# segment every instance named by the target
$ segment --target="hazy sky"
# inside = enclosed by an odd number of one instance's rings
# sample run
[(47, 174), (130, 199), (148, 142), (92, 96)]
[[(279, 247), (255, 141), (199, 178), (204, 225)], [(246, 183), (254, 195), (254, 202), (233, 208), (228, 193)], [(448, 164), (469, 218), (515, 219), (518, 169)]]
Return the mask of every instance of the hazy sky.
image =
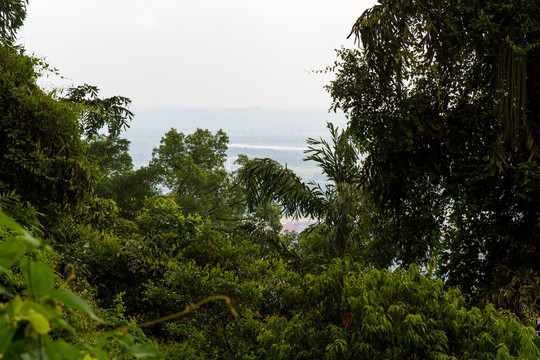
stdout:
[(150, 1), (130, 0), (30, 0), (26, 22), (19, 34), (19, 41), (31, 52), (44, 57), (68, 79), (64, 83), (77, 85), (86, 83), (100, 87), (104, 96), (119, 95), (130, 97), (135, 107), (159, 106), (224, 108), (234, 107), (297, 108), (329, 108), (331, 101), (323, 87), (332, 77), (309, 72), (331, 65), (335, 59), (334, 49), (344, 46), (354, 47), (352, 40), (346, 40), (352, 26), (364, 10), (376, 3), (371, 0), (155, 0)]

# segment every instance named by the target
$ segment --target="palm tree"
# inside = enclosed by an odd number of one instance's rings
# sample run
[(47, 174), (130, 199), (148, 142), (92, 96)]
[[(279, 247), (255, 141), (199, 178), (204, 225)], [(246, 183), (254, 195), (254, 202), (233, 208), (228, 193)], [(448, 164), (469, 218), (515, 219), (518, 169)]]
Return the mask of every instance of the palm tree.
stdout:
[(322, 185), (312, 181), (305, 183), (291, 170), (268, 158), (249, 160), (240, 171), (240, 179), (247, 191), (248, 207), (250, 211), (259, 205), (269, 201), (275, 201), (281, 205), (283, 214), (288, 217), (310, 217), (318, 220), (317, 224), (308, 230), (317, 229), (326, 235), (330, 254), (342, 257), (350, 251), (355, 242), (354, 235), (358, 225), (358, 216), (361, 197), (359, 153), (351, 140), (348, 129), (341, 131), (329, 122), (327, 126), (331, 135), (331, 144), (322, 139), (316, 140), (311, 138), (307, 140), (308, 146), (306, 161), (311, 160), (316, 162), (327, 179), (326, 183)]

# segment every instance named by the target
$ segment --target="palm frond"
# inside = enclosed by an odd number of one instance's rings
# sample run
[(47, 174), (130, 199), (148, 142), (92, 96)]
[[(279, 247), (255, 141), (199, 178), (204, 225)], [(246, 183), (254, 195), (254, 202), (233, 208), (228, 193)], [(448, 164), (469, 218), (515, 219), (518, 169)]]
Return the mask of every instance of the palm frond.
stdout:
[(284, 215), (294, 217), (305, 216), (318, 219), (318, 223), (307, 230), (306, 234), (316, 229), (327, 238), (328, 245), (328, 253), (343, 257), (352, 247), (355, 241), (353, 236), (358, 227), (359, 220), (358, 216), (362, 201), (363, 193), (360, 179), (361, 175), (359, 153), (347, 130), (340, 130), (332, 124), (327, 124), (331, 137), (330, 142), (323, 139), (316, 140), (311, 138), (307, 141), (309, 145), (306, 160), (311, 160), (315, 162), (326, 176), (328, 181), (324, 185), (313, 182), (304, 183), (295, 173), (271, 159), (256, 159), (248, 161), (240, 171), (239, 177), (247, 190), (248, 207), (252, 210), (256, 206), (268, 201), (276, 201), (282, 206)]
[(21, 197), (14, 191), (16, 190), (9, 190), (1, 192), (0, 193), (0, 209), (2, 209), (21, 201)]
[(281, 165), (274, 160), (266, 158), (264, 159), (255, 159), (251, 160), (243, 167), (239, 173), (239, 179), (245, 187), (247, 191), (247, 200), (250, 211), (258, 205), (268, 201), (276, 201), (282, 206), (284, 215), (288, 217), (300, 217), (304, 216), (316, 218), (320, 218), (326, 206), (326, 202), (323, 191), (320, 187), (311, 187), (305, 183), (291, 170)]
[(305, 160), (311, 160), (316, 162), (326, 176), (333, 184), (328, 184), (331, 185), (341, 183), (358, 183), (360, 180), (360, 169), (359, 154), (351, 138), (348, 130), (343, 130), (339, 133), (339, 128), (334, 126), (332, 123), (327, 123), (327, 128), (329, 129), (331, 137), (331, 145), (326, 140), (309, 138), (307, 141), (309, 149), (304, 152), (308, 154)]

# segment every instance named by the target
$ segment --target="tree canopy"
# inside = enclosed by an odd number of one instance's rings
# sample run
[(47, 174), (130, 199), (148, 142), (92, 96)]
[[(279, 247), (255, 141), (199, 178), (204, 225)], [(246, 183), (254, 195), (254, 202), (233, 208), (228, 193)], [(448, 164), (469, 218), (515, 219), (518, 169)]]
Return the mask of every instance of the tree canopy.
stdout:
[[(153, 356), (160, 359), (532, 359), (540, 357), (540, 338), (533, 333), (540, 325), (540, 288), (538, 231), (540, 227), (540, 171), (538, 143), (540, 13), (537, 2), (506, 0), (458, 2), (427, 0), (384, 0), (363, 14), (352, 30), (360, 49), (338, 51), (334, 81), (328, 86), (336, 109), (345, 110), (350, 126), (341, 130), (329, 124), (330, 140), (308, 139), (307, 159), (315, 162), (327, 178), (324, 184), (305, 182), (291, 170), (271, 159), (240, 159), (241, 170), (229, 174), (222, 168), (229, 140), (225, 132), (200, 129), (189, 135), (173, 129), (165, 134), (147, 166), (134, 170), (127, 140), (118, 137), (131, 118), (128, 97), (99, 98), (95, 86), (72, 87), (64, 98), (41, 90), (36, 81), (45, 64), (14, 44), (14, 36), (24, 17), (26, 1), (0, 1), (0, 286), (0, 358), (100, 360)], [(287, 215), (310, 216), (320, 221), (302, 234), (281, 233), (280, 210)]]
[(154, 149), (150, 165), (159, 175), (159, 183), (174, 194), (176, 200), (186, 213), (197, 214), (206, 217), (228, 217), (237, 203), (234, 199), (234, 191), (231, 187), (230, 179), (225, 171), (224, 166), (228, 141), (228, 136), (220, 129), (214, 134), (206, 129), (197, 129), (194, 133), (186, 135), (172, 128), (162, 139), (160, 146)]
[(53, 98), (40, 89), (36, 82), (38, 75), (35, 68), (37, 64), (35, 59), (22, 53), (19, 49), (3, 45), (0, 49), (0, 111), (2, 118), (0, 125), (0, 181), (6, 189), (16, 190), (25, 201), (29, 201), (42, 211), (51, 206), (78, 202), (91, 187), (91, 165), (88, 160), (77, 113), (70, 104), (63, 103)]
[(327, 88), (334, 99), (333, 108), (343, 110), (348, 117), (353, 136), (365, 157), (361, 171), (362, 183), (376, 208), (377, 221), (372, 228), (373, 239), (399, 263), (425, 262), (431, 257), (439, 258), (443, 271), (452, 284), (461, 284), (465, 290), (484, 288), (494, 280), (502, 267), (516, 269), (522, 266), (538, 270), (540, 191), (538, 140), (540, 136), (540, 23), (538, 3), (508, 0), (494, 1), (450, 2), (422, 0), (418, 1), (384, 1), (363, 13), (351, 31), (360, 48), (338, 50), (339, 59), (333, 68), (337, 77)]

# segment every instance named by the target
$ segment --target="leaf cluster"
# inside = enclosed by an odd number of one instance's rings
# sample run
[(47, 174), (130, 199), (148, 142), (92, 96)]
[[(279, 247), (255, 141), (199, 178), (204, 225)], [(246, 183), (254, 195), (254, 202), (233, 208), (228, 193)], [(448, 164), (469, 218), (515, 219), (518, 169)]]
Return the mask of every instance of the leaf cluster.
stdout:
[[(55, 290), (55, 275), (51, 266), (44, 262), (32, 260), (28, 253), (33, 249), (44, 249), (51, 252), (50, 248), (34, 237), (2, 212), (0, 212), (0, 230), (2, 235), (0, 245), (0, 270), (3, 274), (9, 276), (12, 269), (16, 268), (21, 271), (26, 287), (26, 296), (12, 294), (0, 285), (0, 294), (10, 299), (7, 303), (0, 303), (0, 355), (7, 359), (40, 358), (46, 357), (50, 359), (109, 359), (108, 355), (102, 350), (86, 345), (72, 345), (62, 339), (53, 339), (47, 335), (54, 330), (62, 329), (66, 331), (72, 336), (77, 337), (78, 335), (73, 327), (67, 323), (63, 316), (64, 308), (72, 308), (85, 314), (94, 321), (100, 321), (89, 305), (78, 296), (64, 288), (66, 283)], [(139, 357), (148, 354), (155, 354), (154, 349), (135, 344), (127, 333), (123, 335), (109, 334), (105, 336), (110, 341), (117, 341), (123, 345), (125, 353)]]
[(372, 358), (409, 359), (419, 358), (428, 359), (523, 358), (535, 358), (540, 355), (538, 346), (533, 339), (533, 329), (522, 326), (514, 316), (496, 311), (491, 305), (481, 309), (467, 306), (464, 298), (458, 289), (445, 290), (441, 281), (421, 272), (419, 268), (413, 266), (406, 270), (377, 270), (363, 271), (362, 267), (347, 258), (341, 260), (335, 260), (326, 272), (318, 276), (308, 275), (295, 284), (297, 297), (291, 305), (292, 309), (289, 314), (276, 314), (268, 318), (257, 339), (262, 347), (261, 358), (286, 359), (309, 359), (313, 358), (344, 359)]

